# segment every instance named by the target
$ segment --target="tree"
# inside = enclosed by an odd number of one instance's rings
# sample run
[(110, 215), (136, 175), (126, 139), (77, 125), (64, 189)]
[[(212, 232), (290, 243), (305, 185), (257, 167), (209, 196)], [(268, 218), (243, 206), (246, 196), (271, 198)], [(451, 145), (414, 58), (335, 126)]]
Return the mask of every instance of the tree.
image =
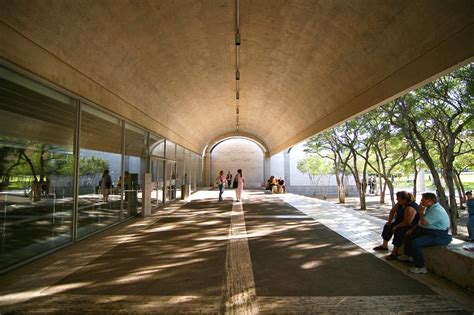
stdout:
[[(366, 161), (369, 167), (383, 179), (385, 185), (379, 185), (381, 191), (380, 203), (384, 203), (385, 191), (385, 186), (388, 187), (392, 204), (395, 205), (395, 199), (394, 186), (391, 179), (394, 169), (399, 165), (405, 161), (411, 149), (403, 139), (400, 133), (396, 132), (390, 123), (390, 119), (382, 109), (376, 109), (361, 117), (359, 121), (361, 125), (365, 129), (364, 133), (366, 138), (365, 140), (367, 148), (355, 151), (358, 155)], [(370, 146), (374, 156), (367, 154)]]
[(348, 160), (350, 159), (350, 154), (341, 144), (336, 133), (335, 128), (327, 131), (311, 137), (305, 144), (306, 148), (304, 152), (317, 154), (323, 158), (328, 159), (332, 161), (334, 173), (335, 174), (338, 190), (339, 203), (345, 203), (345, 177), (347, 169)]
[(473, 140), (473, 133), (471, 128), (470, 132), (465, 133), (464, 137), (460, 141), (456, 150), (459, 153), (456, 157), (454, 164), (454, 171), (455, 175), (454, 180), (458, 191), (458, 195), (461, 208), (464, 208), (463, 204), (466, 198), (464, 186), (461, 179), (461, 173), (473, 167), (474, 167), (474, 153), (472, 144)]
[[(457, 154), (456, 146), (463, 131), (471, 125), (473, 119), (474, 63), (430, 83), (421, 88), (395, 100), (384, 107), (391, 120), (392, 124), (401, 130), (407, 140), (420, 156), (430, 170), (436, 187), (440, 203), (450, 214), (452, 233), (457, 235), (457, 226), (456, 222), (457, 210), (454, 180), (454, 161)], [(442, 168), (440, 172), (436, 166), (434, 155), (438, 157)], [(441, 177), (444, 179), (449, 193), (449, 200), (442, 184)]]
[[(329, 178), (328, 176), (332, 170), (327, 160), (317, 155), (308, 155), (302, 160), (298, 161), (297, 165), (297, 169), (301, 172), (308, 175), (311, 183), (321, 190), (324, 199), (327, 199), (327, 195), (329, 183)], [(323, 185), (321, 181), (325, 175), (327, 179), (326, 185)]]
[[(346, 148), (349, 152), (350, 160), (353, 162), (347, 164), (347, 168), (349, 169), (353, 176), (359, 196), (360, 204), (360, 209), (366, 210), (366, 203), (365, 192), (367, 181), (367, 170), (369, 155), (371, 149), (372, 143), (368, 140), (369, 138), (363, 127), (366, 119), (362, 116), (346, 122), (336, 128), (338, 135), (339, 135), (338, 140), (342, 146)], [(362, 151), (364, 156), (363, 159), (362, 170), (359, 169), (358, 160), (360, 155)]]

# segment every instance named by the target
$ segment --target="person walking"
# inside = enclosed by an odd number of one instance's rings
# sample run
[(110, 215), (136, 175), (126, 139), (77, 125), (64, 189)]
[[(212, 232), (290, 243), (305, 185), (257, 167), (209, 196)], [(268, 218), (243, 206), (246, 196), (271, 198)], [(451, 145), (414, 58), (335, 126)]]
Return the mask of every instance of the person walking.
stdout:
[(244, 187), (245, 183), (245, 179), (242, 174), (242, 170), (238, 168), (237, 173), (237, 174), (235, 178), (237, 182), (236, 196), (237, 202), (240, 202)]
[(222, 201), (223, 199), (222, 195), (223, 195), (224, 190), (225, 186), (226, 178), (222, 169), (219, 173), (219, 174), (216, 179), (216, 185), (218, 186), (219, 190), (219, 201)]
[(232, 188), (231, 187), (232, 181), (232, 177), (233, 177), (231, 173), (230, 172), (229, 170), (226, 177), (227, 185), (228, 189)]

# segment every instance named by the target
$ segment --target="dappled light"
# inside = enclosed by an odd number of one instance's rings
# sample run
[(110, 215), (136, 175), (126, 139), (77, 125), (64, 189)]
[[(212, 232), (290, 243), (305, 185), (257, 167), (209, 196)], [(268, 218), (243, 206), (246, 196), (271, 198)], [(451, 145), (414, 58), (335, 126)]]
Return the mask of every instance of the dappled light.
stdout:
[[(378, 297), (396, 295), (403, 284), (404, 294), (433, 294), (429, 289), (390, 267), (328, 227), (346, 225), (352, 237), (362, 239), (369, 236), (375, 228), (373, 222), (363, 217), (358, 220), (342, 212), (336, 221), (324, 202), (306, 203), (296, 196), (291, 202), (312, 210), (311, 216), (289, 205), (280, 198), (257, 191), (247, 192), (243, 203), (235, 203), (228, 195), (224, 202), (217, 202), (215, 190), (198, 193), (203, 198), (161, 209), (148, 219), (140, 219), (99, 238), (85, 240), (83, 250), (72, 251), (68, 256), (59, 256), (54, 265), (44, 265), (44, 271), (48, 270), (45, 280), (53, 283), (21, 291), (0, 295), (0, 307), (22, 310), (33, 308), (42, 310), (61, 309), (117, 312), (126, 309), (139, 312), (180, 313), (218, 313), (230, 309), (238, 313), (256, 313), (258, 309), (268, 309), (270, 302), (273, 310), (288, 309), (287, 299), (291, 297), (304, 297), (303, 304), (319, 296), (337, 298), (338, 303), (346, 303), (343, 296)], [(83, 260), (83, 264), (74, 264), (74, 260)]]

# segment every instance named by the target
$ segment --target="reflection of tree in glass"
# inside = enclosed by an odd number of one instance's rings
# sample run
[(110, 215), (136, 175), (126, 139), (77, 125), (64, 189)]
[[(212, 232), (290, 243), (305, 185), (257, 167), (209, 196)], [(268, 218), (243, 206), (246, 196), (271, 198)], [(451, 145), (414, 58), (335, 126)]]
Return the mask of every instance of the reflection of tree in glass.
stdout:
[[(0, 137), (0, 190), (10, 188), (12, 177), (28, 178), (26, 187), (14, 187), (17, 188), (28, 188), (28, 194), (36, 201), (40, 200), (42, 196), (48, 193), (49, 187), (49, 176), (66, 176), (71, 177), (74, 173), (74, 159), (72, 152), (58, 146), (47, 144), (39, 144), (28, 141), (27, 142), (7, 137)], [(108, 168), (108, 162), (100, 158), (92, 157), (82, 157), (80, 160), (80, 176), (86, 176), (94, 182), (96, 176), (100, 176), (104, 169)]]

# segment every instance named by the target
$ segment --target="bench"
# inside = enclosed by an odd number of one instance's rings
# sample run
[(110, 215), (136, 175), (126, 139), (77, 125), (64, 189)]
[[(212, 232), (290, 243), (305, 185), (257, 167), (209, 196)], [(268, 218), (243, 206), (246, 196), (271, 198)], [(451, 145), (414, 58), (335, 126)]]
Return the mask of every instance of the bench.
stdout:
[(439, 246), (426, 248), (424, 249), (425, 261), (426, 266), (429, 271), (446, 279), (462, 287), (470, 292), (474, 293), (474, 252), (465, 250), (461, 247), (467, 242), (454, 238), (453, 239), (452, 243), (447, 246)]

